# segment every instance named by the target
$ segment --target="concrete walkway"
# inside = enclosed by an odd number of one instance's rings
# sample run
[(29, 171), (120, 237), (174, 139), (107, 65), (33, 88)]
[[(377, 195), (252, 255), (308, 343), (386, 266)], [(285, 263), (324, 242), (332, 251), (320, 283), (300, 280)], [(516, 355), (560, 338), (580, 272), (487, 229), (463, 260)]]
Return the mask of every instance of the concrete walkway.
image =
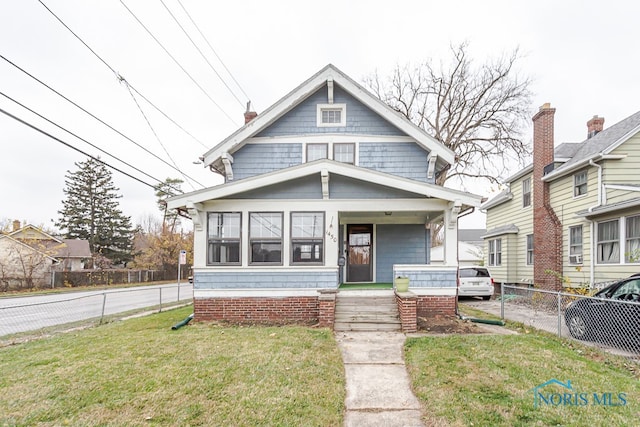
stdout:
[(421, 405), (412, 392), (403, 357), (403, 347), (406, 336), (398, 332), (336, 332), (336, 339), (342, 354), (346, 377), (346, 403), (345, 427), (365, 426), (370, 427), (392, 427), (396, 426), (411, 427), (424, 426), (421, 420)]

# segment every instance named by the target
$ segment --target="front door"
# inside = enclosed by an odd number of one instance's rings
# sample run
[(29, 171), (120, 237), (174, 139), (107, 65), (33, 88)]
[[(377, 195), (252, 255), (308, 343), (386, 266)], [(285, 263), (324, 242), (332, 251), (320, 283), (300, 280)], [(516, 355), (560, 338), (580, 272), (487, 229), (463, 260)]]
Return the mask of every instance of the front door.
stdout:
[(373, 227), (370, 223), (365, 225), (347, 225), (347, 236), (348, 246), (347, 250), (348, 254), (347, 259), (347, 282), (369, 282), (373, 281), (373, 263), (372, 261)]

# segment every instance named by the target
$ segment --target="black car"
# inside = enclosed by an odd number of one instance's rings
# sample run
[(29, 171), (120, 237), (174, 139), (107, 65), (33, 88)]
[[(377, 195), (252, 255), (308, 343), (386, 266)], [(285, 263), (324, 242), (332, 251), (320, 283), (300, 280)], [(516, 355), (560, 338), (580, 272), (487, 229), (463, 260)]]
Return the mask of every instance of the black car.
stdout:
[(602, 342), (617, 347), (629, 350), (640, 351), (640, 274), (635, 274), (630, 277), (614, 283), (596, 293), (593, 298), (582, 298), (571, 303), (567, 308), (565, 314), (565, 321), (571, 335), (576, 339)]

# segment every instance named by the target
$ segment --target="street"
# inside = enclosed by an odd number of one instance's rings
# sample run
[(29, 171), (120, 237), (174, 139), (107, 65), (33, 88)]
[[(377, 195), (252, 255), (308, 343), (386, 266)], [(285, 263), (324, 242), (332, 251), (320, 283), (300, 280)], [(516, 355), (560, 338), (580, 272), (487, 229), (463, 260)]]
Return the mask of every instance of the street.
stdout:
[(193, 295), (193, 289), (191, 284), (184, 282), (178, 287), (177, 283), (172, 284), (90, 291), (72, 292), (56, 294), (12, 297), (0, 298), (0, 337), (9, 334), (37, 330), (43, 328), (74, 322), (111, 315), (148, 307), (173, 303), (179, 300), (190, 300)]

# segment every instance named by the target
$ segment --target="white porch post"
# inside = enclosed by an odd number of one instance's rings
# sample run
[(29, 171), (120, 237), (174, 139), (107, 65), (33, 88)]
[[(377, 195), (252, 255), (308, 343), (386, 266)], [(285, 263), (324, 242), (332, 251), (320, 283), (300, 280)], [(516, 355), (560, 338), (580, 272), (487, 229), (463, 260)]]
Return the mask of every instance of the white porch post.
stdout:
[(443, 245), (444, 253), (443, 255), (444, 259), (444, 265), (451, 266), (458, 266), (458, 222), (457, 224), (458, 215), (461, 209), (461, 202), (457, 199), (455, 202), (451, 202), (445, 210), (444, 221), (444, 247)]

